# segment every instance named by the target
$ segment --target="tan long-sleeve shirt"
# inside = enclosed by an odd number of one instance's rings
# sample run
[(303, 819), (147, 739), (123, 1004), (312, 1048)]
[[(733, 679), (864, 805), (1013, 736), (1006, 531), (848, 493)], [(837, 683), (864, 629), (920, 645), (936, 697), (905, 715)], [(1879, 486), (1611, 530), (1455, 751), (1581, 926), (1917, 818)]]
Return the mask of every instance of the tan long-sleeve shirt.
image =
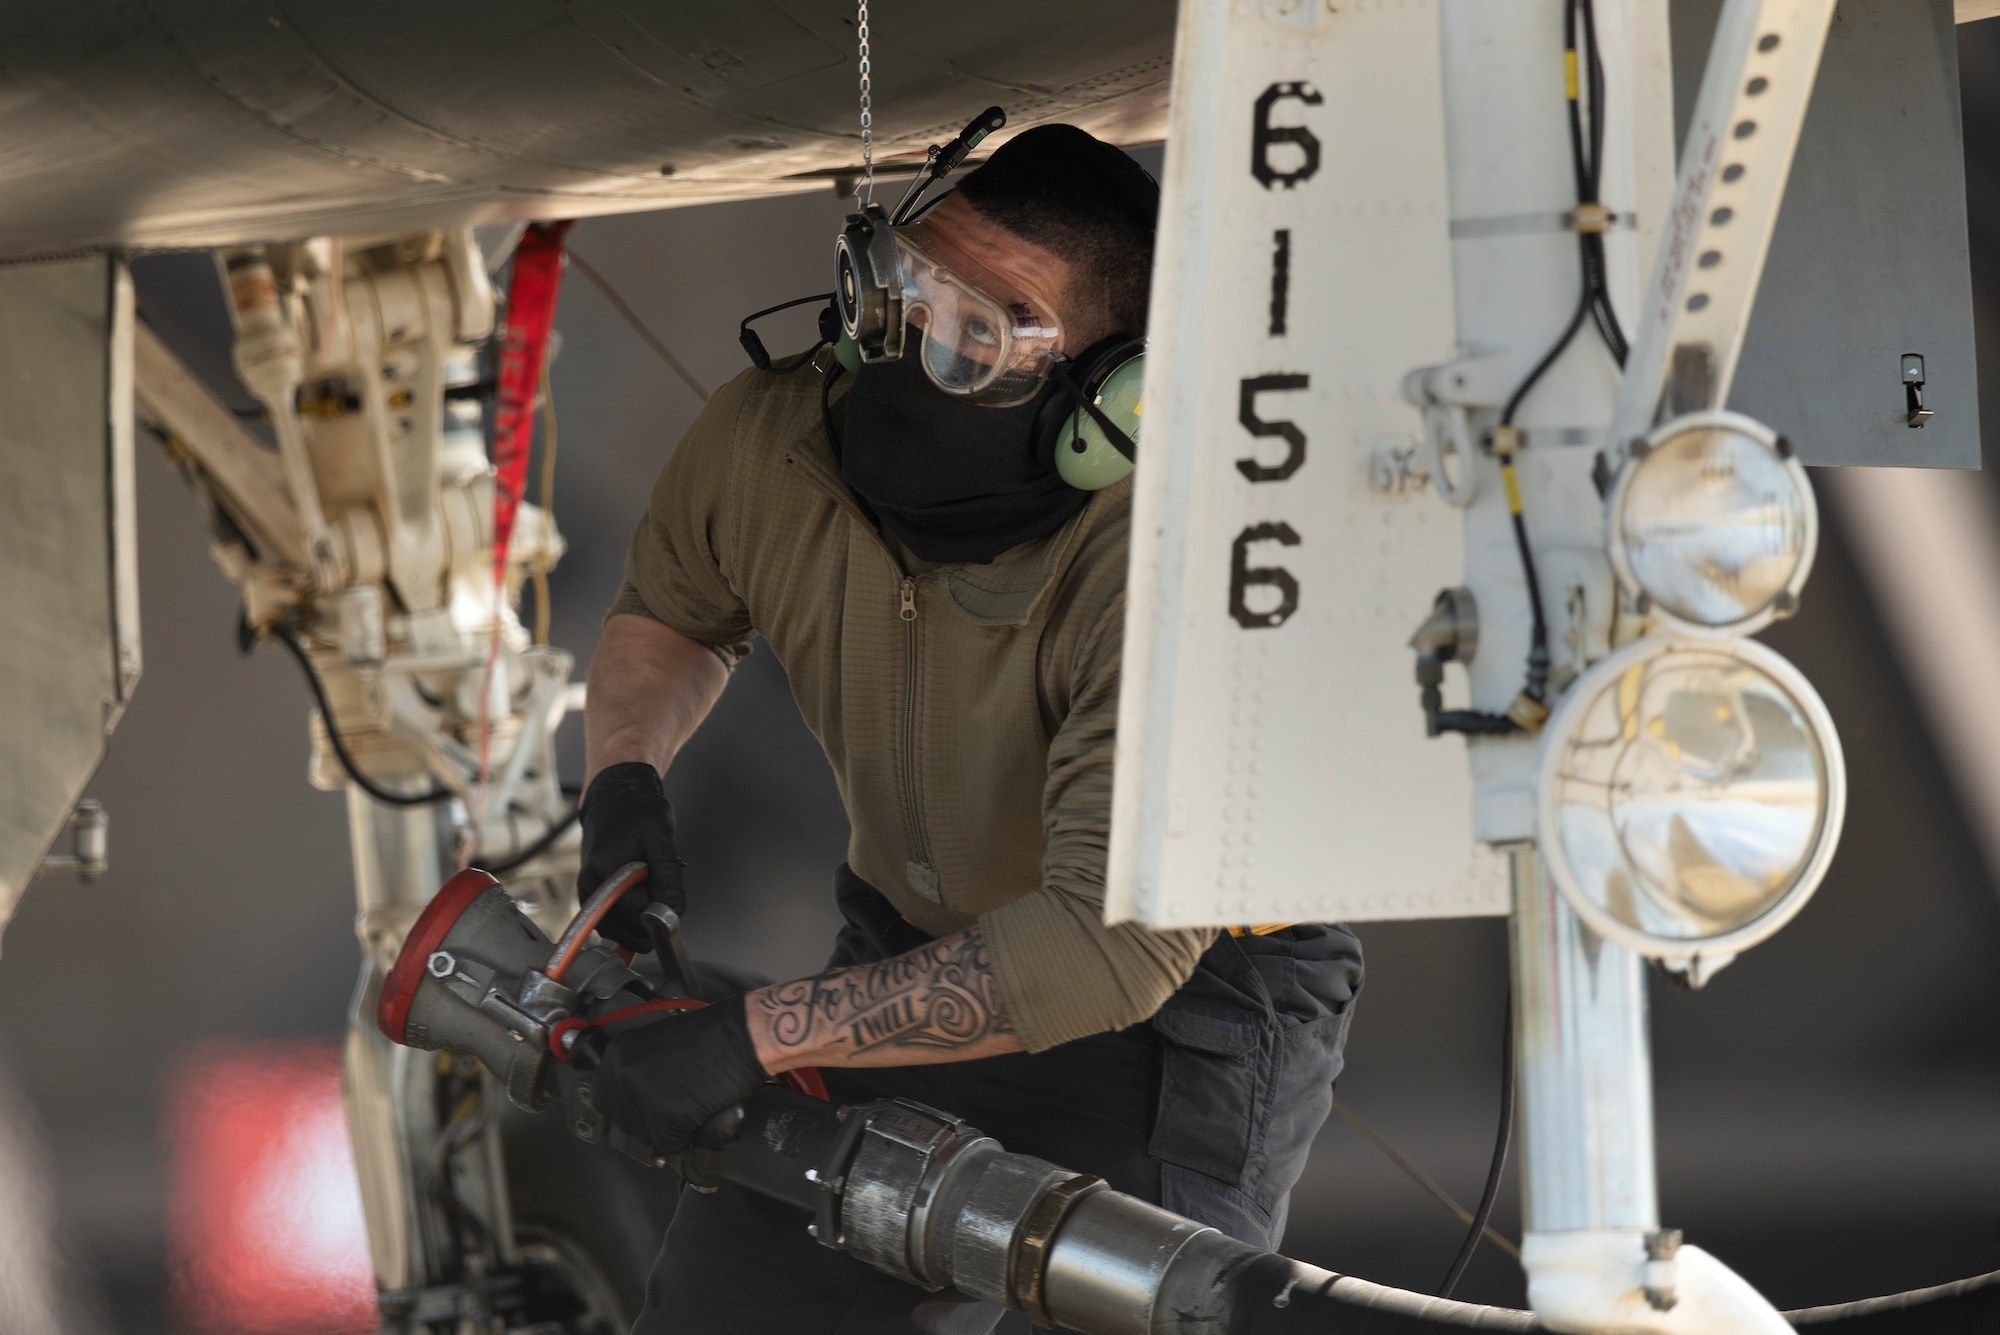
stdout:
[(940, 937), (977, 922), (989, 944), (1002, 1006), (1030, 1051), (1147, 1019), (1190, 974), (1213, 935), (1102, 922), (1129, 518), (1129, 483), (1102, 490), (1062, 529), (983, 564), (923, 566), (878, 534), (845, 485), (821, 423), (818, 377), (748, 371), (713, 396), (663, 468), (627, 556), (626, 583), (612, 612), (646, 614), (734, 660), (762, 633), (783, 664), (805, 720), (827, 752), (851, 823), (850, 864), (920, 929)]

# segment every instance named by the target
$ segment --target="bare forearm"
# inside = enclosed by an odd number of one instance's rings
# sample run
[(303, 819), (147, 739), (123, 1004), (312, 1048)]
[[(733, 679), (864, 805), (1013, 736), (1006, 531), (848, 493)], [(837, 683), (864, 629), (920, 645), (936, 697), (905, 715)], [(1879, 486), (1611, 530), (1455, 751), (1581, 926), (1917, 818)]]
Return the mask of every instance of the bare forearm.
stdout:
[(727, 682), (727, 670), (711, 649), (648, 617), (623, 613), (606, 621), (590, 670), (585, 715), (586, 783), (608, 765), (643, 760), (662, 772), (711, 708)]
[(764, 1066), (773, 1073), (804, 1066), (910, 1066), (960, 1061), (1022, 1051), (1023, 1046), (999, 1005), (986, 944), (975, 927), (879, 963), (849, 967), (760, 989), (746, 998), (750, 1032)]

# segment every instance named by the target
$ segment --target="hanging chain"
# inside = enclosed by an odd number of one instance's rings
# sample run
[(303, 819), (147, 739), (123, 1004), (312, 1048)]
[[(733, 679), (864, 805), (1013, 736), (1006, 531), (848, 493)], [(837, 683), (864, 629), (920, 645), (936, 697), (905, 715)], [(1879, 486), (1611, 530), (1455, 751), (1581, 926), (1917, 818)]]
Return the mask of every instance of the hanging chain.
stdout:
[(872, 203), (873, 181), (871, 60), (868, 0), (858, 0), (859, 103), (863, 162), (863, 178), (856, 185), (854, 193), (864, 206)]

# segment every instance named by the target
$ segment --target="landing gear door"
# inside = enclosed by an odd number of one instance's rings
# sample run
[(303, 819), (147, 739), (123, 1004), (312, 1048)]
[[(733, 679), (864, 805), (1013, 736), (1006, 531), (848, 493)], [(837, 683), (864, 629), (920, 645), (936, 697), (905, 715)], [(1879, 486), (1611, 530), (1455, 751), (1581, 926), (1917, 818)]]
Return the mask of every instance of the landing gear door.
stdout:
[(1438, 592), (1463, 578), (1462, 522), (1438, 494), (1473, 477), (1472, 461), (1425, 442), (1423, 417), (1400, 394), (1406, 372), (1453, 358), (1453, 297), (1437, 7), (1434, 3), (1326, 5), (1305, 0), (1186, 0), (1178, 31), (1136, 489), (1107, 918), (1168, 926), (1502, 914), (1509, 907), (1504, 865), (1472, 837), (1466, 755), (1458, 738), (1427, 740), (1407, 641)]
[(133, 485), (132, 292), (123, 262), (101, 255), (0, 266), (0, 758), (0, 926), (4, 924), (76, 805), (141, 674)]

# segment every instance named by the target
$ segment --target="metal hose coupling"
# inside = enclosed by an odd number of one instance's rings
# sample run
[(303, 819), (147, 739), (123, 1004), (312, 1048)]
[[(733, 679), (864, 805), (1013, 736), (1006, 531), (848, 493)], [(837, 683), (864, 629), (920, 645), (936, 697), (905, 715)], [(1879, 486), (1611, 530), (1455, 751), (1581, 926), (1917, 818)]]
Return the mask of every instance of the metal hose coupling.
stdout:
[[(1024, 1312), (1039, 1325), (1112, 1335), (1148, 1335), (1168, 1273), (1189, 1243), (1205, 1238), (1254, 1254), (1211, 1229), (1108, 1188), (1102, 1179), (1009, 1151), (959, 1118), (901, 1098), (838, 1109), (770, 1088), (752, 1099), (727, 1144), (696, 1152), (687, 1165), (690, 1181), (733, 1181), (812, 1210), (811, 1236), (908, 1282), (933, 1291), (947, 1287)], [(790, 1180), (770, 1169), (774, 1157), (801, 1165)]]

